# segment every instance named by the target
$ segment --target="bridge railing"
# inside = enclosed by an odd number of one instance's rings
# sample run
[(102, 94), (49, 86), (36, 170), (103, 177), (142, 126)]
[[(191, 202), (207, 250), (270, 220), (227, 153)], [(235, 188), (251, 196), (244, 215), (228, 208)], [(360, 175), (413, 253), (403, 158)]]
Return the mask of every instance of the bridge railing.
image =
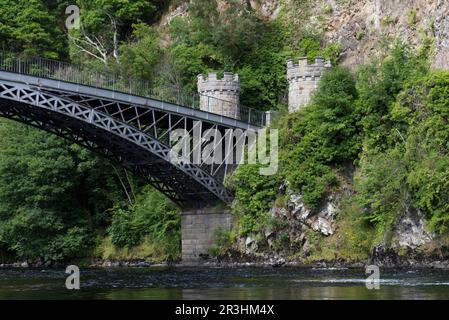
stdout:
[[(4, 71), (79, 84), (99, 88), (168, 102), (190, 108), (200, 109), (200, 96), (197, 94), (190, 94), (183, 91), (182, 89), (168, 86), (158, 89), (152, 88), (151, 83), (145, 80), (126, 77), (117, 73), (92, 70), (86, 66), (73, 64), (39, 57), (24, 56), (13, 53), (4, 52), (0, 52), (0, 70)], [(257, 126), (265, 126), (267, 122), (267, 117), (265, 112), (240, 105), (238, 114), (229, 117)], [(214, 104), (221, 104), (223, 109), (230, 102), (213, 97), (207, 96), (207, 99), (214, 100)]]

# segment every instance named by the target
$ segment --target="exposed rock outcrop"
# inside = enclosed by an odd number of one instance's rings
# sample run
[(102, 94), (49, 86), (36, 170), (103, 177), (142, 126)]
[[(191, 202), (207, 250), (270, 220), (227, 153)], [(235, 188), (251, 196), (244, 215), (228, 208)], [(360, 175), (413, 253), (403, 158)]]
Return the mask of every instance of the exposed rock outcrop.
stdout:
[[(435, 39), (436, 50), (433, 64), (435, 68), (449, 69), (449, 2), (445, 0), (411, 0), (403, 1), (381, 0), (365, 0), (331, 1), (317, 0), (310, 4), (305, 3), (301, 6), (295, 6), (293, 0), (285, 1), (285, 11), (292, 16), (300, 16), (302, 25), (312, 27), (316, 30), (322, 32), (329, 43), (341, 43), (343, 53), (340, 61), (345, 65), (353, 68), (367, 61), (386, 39), (398, 38), (413, 44), (420, 44), (424, 34)], [(250, 1), (253, 7), (265, 15), (272, 11), (270, 18), (276, 18), (283, 4), (279, 1), (267, 0)], [(267, 11), (261, 8), (272, 8)]]
[(398, 221), (396, 225), (393, 242), (393, 247), (403, 248), (407, 248), (416, 249), (416, 248), (426, 244), (433, 240), (434, 235), (428, 232), (425, 225), (424, 218), (421, 212), (407, 205), (406, 209), (401, 217)]
[(336, 212), (335, 206), (332, 195), (330, 195), (325, 199), (320, 207), (316, 210), (312, 210), (308, 209), (302, 200), (301, 195), (293, 193), (293, 191), (289, 190), (289, 194), (288, 209), (291, 217), (296, 220), (308, 227), (326, 236), (334, 234), (334, 230), (332, 225)]
[[(346, 1), (326, 0), (317, 0), (304, 2), (299, 5), (295, 0), (280, 1), (276, 0), (241, 0), (258, 12), (264, 18), (273, 20), (279, 17), (282, 12), (286, 13), (291, 21), (299, 21), (302, 26), (311, 28), (323, 34), (326, 41), (330, 43), (339, 43), (342, 47), (341, 63), (352, 68), (364, 63), (389, 39), (398, 38), (413, 44), (421, 44), (424, 35), (434, 38), (436, 50), (433, 62), (435, 68), (449, 69), (449, 2), (445, 0), (409, 0), (405, 1), (391, 0), (350, 0)], [(190, 0), (186, 0), (171, 8), (161, 20), (161, 26), (166, 26), (175, 17), (188, 15), (187, 6)], [(226, 8), (223, 3), (218, 8)]]

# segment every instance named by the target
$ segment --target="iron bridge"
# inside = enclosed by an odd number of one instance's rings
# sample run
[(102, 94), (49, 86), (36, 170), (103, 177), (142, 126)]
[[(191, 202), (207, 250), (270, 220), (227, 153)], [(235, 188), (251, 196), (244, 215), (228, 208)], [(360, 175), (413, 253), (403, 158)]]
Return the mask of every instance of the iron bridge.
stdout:
[(215, 204), (220, 201), (229, 204), (233, 197), (223, 184), (226, 174), (235, 169), (235, 165), (228, 165), (223, 156), (223, 163), (215, 164), (202, 163), (194, 164), (189, 161), (170, 162), (170, 151), (172, 147), (169, 137), (173, 129), (184, 129), (191, 133), (194, 129), (203, 132), (209, 129), (216, 129), (224, 136), (227, 129), (257, 130), (265, 124), (264, 112), (240, 106), (240, 114), (235, 119), (199, 110), (199, 97), (182, 94), (179, 90), (166, 90), (154, 92), (145, 81), (125, 78), (117, 75), (95, 72), (58, 61), (28, 57), (19, 57), (5, 53), (0, 53), (0, 117), (11, 119), (50, 132), (98, 153), (137, 175), (163, 193), (183, 208)]

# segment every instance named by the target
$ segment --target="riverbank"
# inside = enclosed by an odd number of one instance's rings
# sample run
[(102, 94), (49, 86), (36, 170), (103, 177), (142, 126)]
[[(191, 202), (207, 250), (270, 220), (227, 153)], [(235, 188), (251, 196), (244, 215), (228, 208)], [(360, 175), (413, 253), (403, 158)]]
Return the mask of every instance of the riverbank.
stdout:
[(286, 267), (328, 269), (364, 269), (366, 266), (374, 264), (384, 269), (434, 269), (449, 270), (449, 259), (441, 260), (426, 260), (422, 261), (400, 258), (394, 262), (390, 261), (369, 261), (349, 262), (334, 260), (336, 261), (319, 261), (312, 263), (306, 263), (299, 261), (287, 261), (280, 258), (276, 259), (261, 260), (259, 259), (240, 261), (226, 259), (222, 260), (218, 259), (209, 259), (205, 260), (184, 262), (180, 261), (158, 262), (147, 261), (143, 259), (131, 260), (109, 260), (89, 259), (61, 262), (46, 262), (46, 263), (26, 261), (0, 264), (0, 269), (25, 269), (32, 268), (55, 269), (62, 268), (72, 264), (85, 268), (150, 268), (169, 267), (178, 268), (189, 267), (222, 268), (282, 268)]

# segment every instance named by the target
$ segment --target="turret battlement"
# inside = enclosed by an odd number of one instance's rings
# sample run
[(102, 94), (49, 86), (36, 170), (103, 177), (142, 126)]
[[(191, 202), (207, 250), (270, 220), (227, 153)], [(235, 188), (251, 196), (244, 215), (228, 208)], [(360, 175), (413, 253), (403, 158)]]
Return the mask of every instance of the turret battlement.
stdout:
[(313, 64), (309, 64), (307, 58), (300, 58), (298, 63), (296, 65), (291, 58), (287, 62), (287, 77), (289, 81), (294, 80), (299, 78), (303, 79), (308, 78), (321, 78), (325, 70), (331, 67), (331, 61), (325, 61), (325, 59), (321, 57), (316, 57)]
[(198, 92), (200, 95), (200, 109), (206, 111), (233, 118), (238, 118), (240, 113), (239, 103), (240, 87), (240, 79), (238, 74), (234, 74), (229, 72), (225, 72), (222, 78), (218, 78), (217, 73), (212, 72), (207, 75), (202, 74), (198, 75)]
[(319, 81), (320, 81), (325, 71), (332, 67), (331, 61), (325, 61), (325, 59), (321, 57), (316, 57), (314, 63), (309, 64), (307, 58), (300, 58), (296, 65), (291, 58), (287, 62), (287, 78), (289, 85), (289, 111), (294, 112), (298, 110), (303, 106), (308, 104), (314, 91), (317, 89)]
[(200, 74), (198, 77), (198, 92), (203, 94), (207, 94), (208, 92), (221, 91), (230, 91), (239, 94), (240, 92), (240, 79), (238, 74), (234, 74), (229, 72), (225, 72), (223, 78), (219, 79), (216, 73), (209, 73), (208, 75)]

